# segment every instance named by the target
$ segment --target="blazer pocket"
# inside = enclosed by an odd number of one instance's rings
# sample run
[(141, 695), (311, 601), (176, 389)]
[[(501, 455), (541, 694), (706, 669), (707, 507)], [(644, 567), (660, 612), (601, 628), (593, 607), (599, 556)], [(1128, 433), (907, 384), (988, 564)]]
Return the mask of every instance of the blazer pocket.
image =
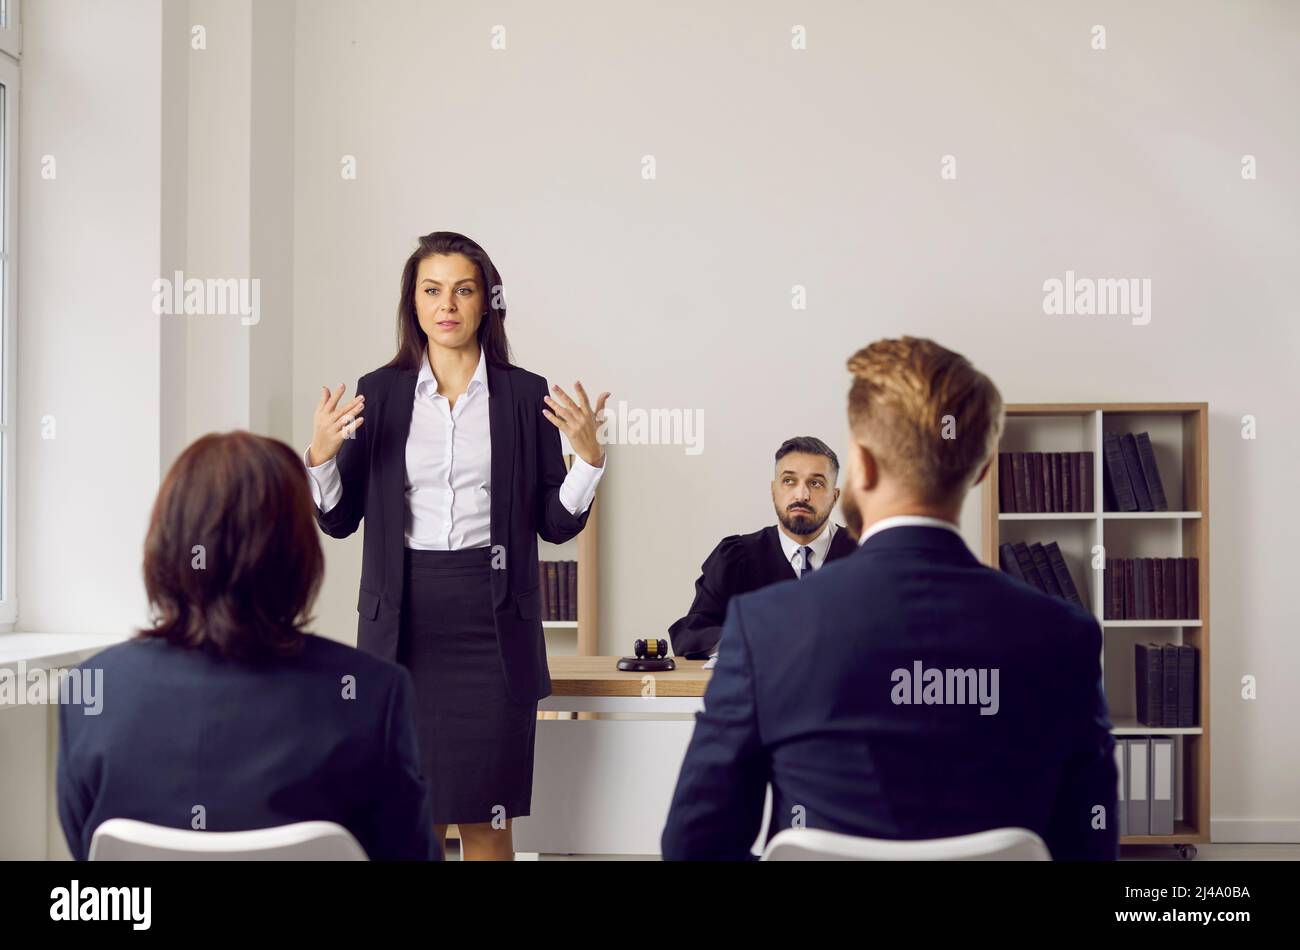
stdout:
[(532, 620), (540, 617), (541, 609), (541, 598), (540, 587), (516, 595), (516, 606), (519, 617)]
[(378, 594), (363, 588), (360, 591), (357, 609), (360, 616), (365, 619), (372, 620), (376, 618), (378, 611), (380, 598)]

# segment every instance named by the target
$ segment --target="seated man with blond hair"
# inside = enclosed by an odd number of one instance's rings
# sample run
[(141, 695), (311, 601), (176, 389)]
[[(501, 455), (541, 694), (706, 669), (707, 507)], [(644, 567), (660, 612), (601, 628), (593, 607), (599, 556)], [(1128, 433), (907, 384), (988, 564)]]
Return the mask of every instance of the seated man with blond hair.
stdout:
[(773, 789), (769, 837), (789, 826), (886, 839), (930, 839), (1010, 826), (1036, 831), (1055, 859), (1114, 859), (1117, 855), (1117, 777), (1100, 667), (1101, 631), (1091, 614), (979, 563), (956, 527), (963, 499), (985, 475), (1000, 435), (1004, 409), (996, 386), (961, 356), (930, 341), (906, 338), (874, 342), (850, 358), (849, 439), (843, 502), (846, 525), (859, 540), (858, 550), (800, 581), (787, 581), (731, 599), (723, 628), (719, 659), (684, 762), (661, 843), (665, 859), (745, 859), (760, 828), (766, 787)]

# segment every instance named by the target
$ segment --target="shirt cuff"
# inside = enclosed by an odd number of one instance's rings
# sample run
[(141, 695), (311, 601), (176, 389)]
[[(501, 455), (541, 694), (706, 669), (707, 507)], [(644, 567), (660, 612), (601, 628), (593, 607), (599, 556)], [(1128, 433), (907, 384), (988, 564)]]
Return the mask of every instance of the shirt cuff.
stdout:
[(338, 470), (336, 459), (332, 458), (321, 464), (314, 467), (310, 465), (310, 445), (304, 453), (303, 460), (307, 470), (313, 501), (323, 513), (327, 513), (335, 507), (341, 498), (342, 492), (341, 480)]
[(572, 514), (576, 516), (586, 511), (592, 502), (601, 478), (608, 466), (609, 455), (606, 451), (604, 462), (600, 468), (592, 466), (576, 455), (563, 483), (559, 490), (559, 501)]

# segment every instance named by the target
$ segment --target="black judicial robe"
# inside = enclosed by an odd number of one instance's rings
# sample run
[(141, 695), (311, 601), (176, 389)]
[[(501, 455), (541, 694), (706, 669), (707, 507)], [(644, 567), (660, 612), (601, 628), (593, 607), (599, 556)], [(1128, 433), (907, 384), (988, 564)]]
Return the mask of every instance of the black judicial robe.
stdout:
[[(717, 545), (702, 566), (702, 573), (697, 581), (695, 598), (688, 613), (669, 627), (668, 635), (674, 655), (690, 659), (704, 659), (714, 651), (720, 639), (728, 602), (733, 596), (757, 590), (782, 580), (796, 579), (798, 575), (786, 557), (781, 545), (778, 526), (772, 525), (751, 534), (727, 536)], [(824, 561), (828, 563), (851, 553), (858, 546), (847, 530), (837, 525)]]

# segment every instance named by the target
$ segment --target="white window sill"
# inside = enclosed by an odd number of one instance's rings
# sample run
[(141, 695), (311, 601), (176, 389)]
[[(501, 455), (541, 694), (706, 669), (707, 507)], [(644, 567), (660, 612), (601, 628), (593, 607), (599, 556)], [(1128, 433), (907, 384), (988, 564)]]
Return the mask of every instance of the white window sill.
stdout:
[(23, 663), (26, 669), (48, 669), (53, 667), (74, 666), (104, 649), (130, 639), (130, 634), (65, 634), (43, 633), (2, 633), (0, 637), (0, 669), (10, 669), (17, 673), (19, 661)]

